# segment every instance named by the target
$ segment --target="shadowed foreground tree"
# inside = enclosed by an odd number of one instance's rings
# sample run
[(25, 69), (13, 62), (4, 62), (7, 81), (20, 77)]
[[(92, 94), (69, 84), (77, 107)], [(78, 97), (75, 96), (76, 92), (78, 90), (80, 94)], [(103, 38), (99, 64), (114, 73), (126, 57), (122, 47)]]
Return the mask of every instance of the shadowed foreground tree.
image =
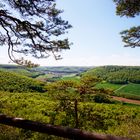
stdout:
[(1, 0), (0, 3), (0, 45), (8, 45), (8, 54), (11, 60), (16, 63), (22, 65), (32, 65), (31, 61), (24, 60), (23, 57), (17, 58), (16, 58), (18, 53), (19, 54), (31, 55), (36, 58), (45, 58), (49, 57), (51, 53), (54, 55), (55, 59), (59, 59), (62, 57), (57, 53), (61, 51), (61, 50), (68, 49), (70, 44), (67, 38), (64, 38), (60, 35), (64, 35), (71, 26), (68, 22), (68, 21), (63, 20), (60, 15), (63, 11), (56, 8), (56, 1), (54, 0)]
[[(116, 4), (116, 14), (122, 17), (124, 16), (128, 17), (132, 17), (139, 16), (140, 12), (140, 0), (113, 0)], [(124, 46), (127, 47), (132, 47), (132, 48), (136, 47), (140, 47), (140, 26), (136, 26), (138, 27), (133, 27), (127, 30), (122, 31), (121, 33), (122, 39), (125, 44)]]

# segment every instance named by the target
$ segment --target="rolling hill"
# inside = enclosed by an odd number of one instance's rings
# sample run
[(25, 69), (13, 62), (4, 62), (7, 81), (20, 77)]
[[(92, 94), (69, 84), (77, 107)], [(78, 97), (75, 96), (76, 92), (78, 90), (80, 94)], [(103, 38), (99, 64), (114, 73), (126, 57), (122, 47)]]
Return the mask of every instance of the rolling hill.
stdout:
[(91, 69), (84, 73), (82, 74), (95, 75), (97, 77), (102, 79), (110, 83), (119, 84), (125, 84), (130, 83), (128, 82), (140, 84), (140, 66), (103, 66), (101, 67), (97, 67), (93, 69)]
[(17, 74), (13, 72), (6, 71), (1, 69), (0, 72), (0, 90), (2, 91), (17, 92), (41, 92), (45, 91), (43, 89), (44, 83), (42, 82), (37, 81), (31, 78)]

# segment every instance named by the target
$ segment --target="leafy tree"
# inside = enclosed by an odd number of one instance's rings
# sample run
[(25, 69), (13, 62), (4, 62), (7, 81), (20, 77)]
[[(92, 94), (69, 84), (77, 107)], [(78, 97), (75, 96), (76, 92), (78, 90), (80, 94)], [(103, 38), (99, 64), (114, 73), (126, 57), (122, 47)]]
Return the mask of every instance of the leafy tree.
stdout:
[(105, 94), (98, 93), (100, 94), (96, 94), (94, 97), (94, 101), (98, 103), (113, 103), (113, 101), (111, 101), (111, 98)]
[[(123, 16), (130, 17), (134, 17), (139, 15), (140, 13), (140, 1), (138, 0), (113, 0), (116, 4), (116, 14), (122, 17)], [(121, 33), (122, 39), (125, 44), (125, 47), (140, 47), (140, 26), (136, 26), (138, 27), (133, 27), (127, 30), (122, 31)]]
[(68, 100), (72, 100), (78, 98), (77, 89), (77, 83), (75, 81), (69, 80), (59, 80), (61, 81), (57, 81), (49, 84), (45, 87), (47, 91), (49, 96), (53, 97), (53, 99), (60, 99), (61, 101), (61, 99), (65, 100), (63, 99)]
[(28, 65), (32, 66), (32, 63), (25, 60), (22, 57), (17, 59), (17, 54), (23, 54), (27, 55), (31, 54), (33, 57), (38, 58), (48, 58), (51, 52), (54, 55), (55, 59), (59, 59), (62, 57), (57, 53), (61, 51), (61, 50), (68, 49), (70, 44), (68, 40), (62, 37), (58, 38), (68, 32), (66, 30), (72, 27), (68, 22), (68, 21), (63, 20), (60, 15), (63, 11), (56, 8), (56, 4), (55, 0), (1, 0), (0, 5), (0, 45), (8, 45), (8, 54), (10, 58), (12, 61), (21, 65)]
[(96, 92), (95, 87), (95, 85), (101, 81), (102, 80), (92, 75), (87, 75), (89, 74), (85, 75), (82, 76), (80, 82), (82, 83), (79, 84), (78, 91), (81, 95), (84, 94), (91, 94), (95, 92)]

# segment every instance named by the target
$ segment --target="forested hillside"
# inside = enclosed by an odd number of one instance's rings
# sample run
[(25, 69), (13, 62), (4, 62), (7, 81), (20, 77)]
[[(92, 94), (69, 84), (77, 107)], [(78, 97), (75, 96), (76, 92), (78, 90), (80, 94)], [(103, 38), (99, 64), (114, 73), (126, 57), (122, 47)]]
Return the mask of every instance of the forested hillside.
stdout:
[(41, 75), (43, 75), (45, 74), (41, 71), (37, 71), (36, 69), (24, 67), (25, 66), (11, 65), (7, 65), (9, 64), (5, 65), (0, 65), (0, 69), (12, 72), (22, 75), (27, 76), (33, 78), (35, 78)]
[(33, 78), (38, 79), (36, 80), (47, 82), (47, 81), (52, 82), (60, 79), (64, 77), (72, 77), (78, 75), (79, 75), (83, 72), (87, 71), (90, 67), (86, 67), (70, 66), (52, 67), (41, 66), (39, 67), (33, 68), (29, 68), (21, 66), (15, 65), (0, 65), (0, 69), (16, 73), (22, 75)]
[(43, 88), (45, 84), (42, 82), (37, 81), (32, 79), (25, 76), (20, 75), (13, 72), (6, 71), (2, 70), (0, 70), (0, 90), (2, 91), (17, 92), (43, 92), (44, 90)]
[(97, 67), (86, 72), (84, 74), (94, 75), (98, 77), (99, 78), (101, 78), (106, 81), (111, 83), (120, 84), (126, 84), (130, 82), (139, 84), (140, 82), (140, 66), (103, 66), (101, 67)]
[[(12, 116), (21, 117), (27, 119), (43, 122), (55, 125), (59, 125), (66, 126), (74, 128), (75, 126), (75, 111), (74, 102), (69, 100), (57, 100), (53, 98), (48, 97), (47, 94), (31, 93), (27, 93), (17, 94), (5, 92), (0, 92), (0, 106), (1, 104), (0, 112)], [(135, 140), (139, 140), (139, 136), (140, 128), (139, 124), (140, 122), (140, 111), (139, 106), (131, 106), (120, 104), (109, 104), (89, 102), (78, 102), (78, 128), (84, 130), (101, 133), (127, 137), (133, 138)], [(0, 125), (0, 138), (7, 140), (27, 140), (25, 139), (32, 140), (67, 140), (60, 138), (30, 131), (21, 129), (17, 129), (13, 127), (9, 127), (4, 125)]]
[[(139, 91), (140, 87), (140, 84), (128, 83), (133, 81), (127, 80), (127, 84), (122, 84), (122, 82), (109, 83), (110, 81), (108, 79), (112, 77), (112, 80), (116, 75), (116, 79), (121, 75), (129, 79), (135, 74), (139, 75), (139, 67), (131, 67), (109, 66), (103, 67), (98, 67), (91, 69), (86, 72), (78, 71), (78, 68), (72, 68), (62, 67), (58, 70), (58, 74), (60, 71), (65, 72), (63, 77), (56, 81), (46, 82), (40, 82), (36, 77), (28, 78), (31, 73), (32, 69), (26, 69), (19, 67), (1, 67), (0, 72), (0, 113), (5, 114), (10, 116), (21, 117), (27, 119), (43, 122), (55, 125), (59, 125), (86, 130), (93, 132), (104, 133), (133, 138), (139, 140), (139, 134), (140, 128), (139, 124), (140, 120), (140, 116), (139, 105), (131, 104), (114, 100), (111, 96), (121, 96), (127, 98), (135, 99), (140, 100), (140, 95)], [(57, 137), (45, 135), (39, 133), (35, 133), (31, 131), (20, 129), (16, 129), (8, 126), (0, 125), (0, 138), (10, 140), (15, 139), (19, 139), (23, 140), (28, 138), (36, 140), (41, 139), (47, 140), (48, 139), (53, 140), (62, 139)], [(33, 72), (44, 72), (46, 77), (50, 74), (51, 70), (50, 68), (47, 72), (47, 68), (39, 69), (33, 69)], [(57, 72), (57, 69), (52, 67), (52, 73)], [(72, 71), (77, 73), (72, 76)], [(27, 73), (28, 70), (29, 76)]]

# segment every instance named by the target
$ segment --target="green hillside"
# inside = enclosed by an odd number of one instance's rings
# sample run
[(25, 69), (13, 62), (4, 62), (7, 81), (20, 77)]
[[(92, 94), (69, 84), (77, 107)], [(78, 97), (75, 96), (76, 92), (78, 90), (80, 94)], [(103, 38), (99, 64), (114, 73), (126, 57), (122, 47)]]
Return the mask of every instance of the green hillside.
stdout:
[(97, 77), (101, 78), (106, 81), (110, 83), (121, 84), (126, 84), (130, 82), (135, 83), (140, 83), (140, 66), (103, 66), (101, 67), (97, 67), (93, 69), (91, 69), (84, 73), (84, 74), (93, 75), (97, 76)]
[(127, 98), (140, 100), (140, 84), (126, 84), (128, 85), (123, 85), (121, 88), (117, 88), (119, 89), (115, 91), (115, 95)]
[[(62, 100), (62, 101), (51, 99), (44, 94), (34, 93), (18, 94), (4, 92), (0, 92), (0, 105), (2, 106), (0, 109), (0, 113), (32, 120), (43, 122), (55, 125), (60, 125), (64, 126), (75, 127), (75, 115), (74, 104), (71, 100), (70, 102)], [(111, 134), (115, 135), (128, 137), (133, 138), (137, 140), (139, 139), (140, 125), (139, 127), (140, 119), (140, 106), (130, 106), (118, 104), (102, 104), (90, 102), (78, 102), (78, 116), (79, 116), (78, 120), (80, 129), (89, 131), (94, 132)], [(42, 139), (46, 140), (50, 139), (51, 140), (62, 140), (62, 138), (55, 137), (46, 135), (45, 134), (37, 133), (30, 131), (19, 129), (13, 127), (9, 127), (1, 124), (0, 131), (0, 138), (7, 139), (7, 140), (20, 139), (24, 140), (25, 139), (42, 140)]]
[(36, 70), (41, 71), (48, 73), (51, 73), (49, 72), (56, 74), (64, 75), (75, 74), (79, 74), (79, 73), (87, 71), (90, 67), (86, 67), (82, 66), (84, 67), (80, 66), (82, 67), (78, 66), (80, 67), (76, 66), (57, 66), (59, 67), (54, 66), (50, 67), (52, 66), (48, 67), (40, 67), (36, 68)]
[(114, 91), (118, 89), (122, 86), (124, 85), (120, 84), (114, 84), (106, 82), (102, 82), (98, 84), (97, 83), (96, 88), (101, 88), (110, 89)]
[(93, 69), (88, 70), (87, 72), (83, 73), (83, 75), (93, 75), (97, 77), (102, 79), (104, 81), (100, 83), (95, 87), (100, 88), (110, 89), (113, 90), (115, 92), (114, 95), (123, 97), (127, 98), (140, 100), (140, 66), (103, 66), (101, 67), (97, 67)]
[(0, 90), (2, 91), (17, 92), (43, 92), (43, 89), (44, 83), (31, 79), (33, 78), (28, 78), (28, 77), (17, 74), (13, 72), (5, 71), (1, 69), (0, 72)]
[[(119, 102), (115, 102), (104, 90), (95, 90), (94, 86), (98, 88), (112, 89), (117, 96), (125, 96), (129, 98), (131, 95), (137, 97), (138, 100), (140, 97), (139, 90), (140, 92), (140, 84), (136, 84), (128, 82), (127, 84), (117, 83), (112, 83), (107, 80), (109, 73), (105, 73), (106, 71), (101, 67), (96, 68), (83, 73), (83, 75), (93, 75), (89, 76), (73, 75), (73, 73), (68, 72), (69, 74), (62, 77), (59, 81), (55, 82), (50, 82), (47, 86), (44, 82), (40, 82), (32, 78), (25, 76), (26, 69), (24, 75), (19, 73), (23, 73), (23, 69), (9, 68), (12, 69), (12, 73), (10, 70), (5, 70), (5, 68), (0, 68), (0, 113), (8, 115), (47, 123), (51, 124), (56, 125), (68, 126), (74, 128), (75, 126), (75, 107), (74, 100), (76, 99), (78, 102), (77, 106), (78, 110), (78, 128), (84, 130), (93, 132), (104, 133), (133, 138), (137, 140), (139, 139), (140, 124), (140, 106), (131, 104), (123, 104)], [(9, 140), (16, 139), (28, 139), (28, 138), (36, 140), (41, 139), (59, 140), (59, 137), (50, 136), (43, 134), (33, 132), (20, 129), (16, 129), (8, 126), (0, 125), (0, 138)], [(100, 68), (104, 74), (96, 76), (101, 78), (105, 80), (101, 81), (93, 76), (95, 71), (101, 73)], [(52, 73), (47, 74), (45, 72), (46, 79), (53, 78)], [(13, 69), (15, 69), (16, 73), (13, 72)], [(43, 93), (45, 90), (45, 88), (47, 92)], [(40, 75), (38, 78), (42, 78)], [(102, 77), (106, 75), (106, 78)], [(98, 92), (95, 94), (94, 92)], [(40, 92), (42, 93), (35, 93)]]
[(16, 73), (21, 75), (26, 76), (33, 78), (35, 78), (41, 75), (44, 75), (44, 73), (40, 71), (38, 71), (34, 68), (28, 68), (23, 66), (13, 65), (0, 65), (0, 69), (5, 70), (7, 71)]
[(14, 65), (10, 65), (6, 64), (8, 65), (0, 65), (0, 69), (12, 72), (25, 76), (29, 77), (34, 78), (40, 81), (44, 81), (53, 82), (59, 80), (64, 78), (62, 77), (70, 77), (74, 76), (79, 75), (83, 72), (87, 71), (90, 67), (80, 67), (69, 66), (53, 67), (48, 67), (42, 66), (34, 68), (27, 68), (23, 66)]

